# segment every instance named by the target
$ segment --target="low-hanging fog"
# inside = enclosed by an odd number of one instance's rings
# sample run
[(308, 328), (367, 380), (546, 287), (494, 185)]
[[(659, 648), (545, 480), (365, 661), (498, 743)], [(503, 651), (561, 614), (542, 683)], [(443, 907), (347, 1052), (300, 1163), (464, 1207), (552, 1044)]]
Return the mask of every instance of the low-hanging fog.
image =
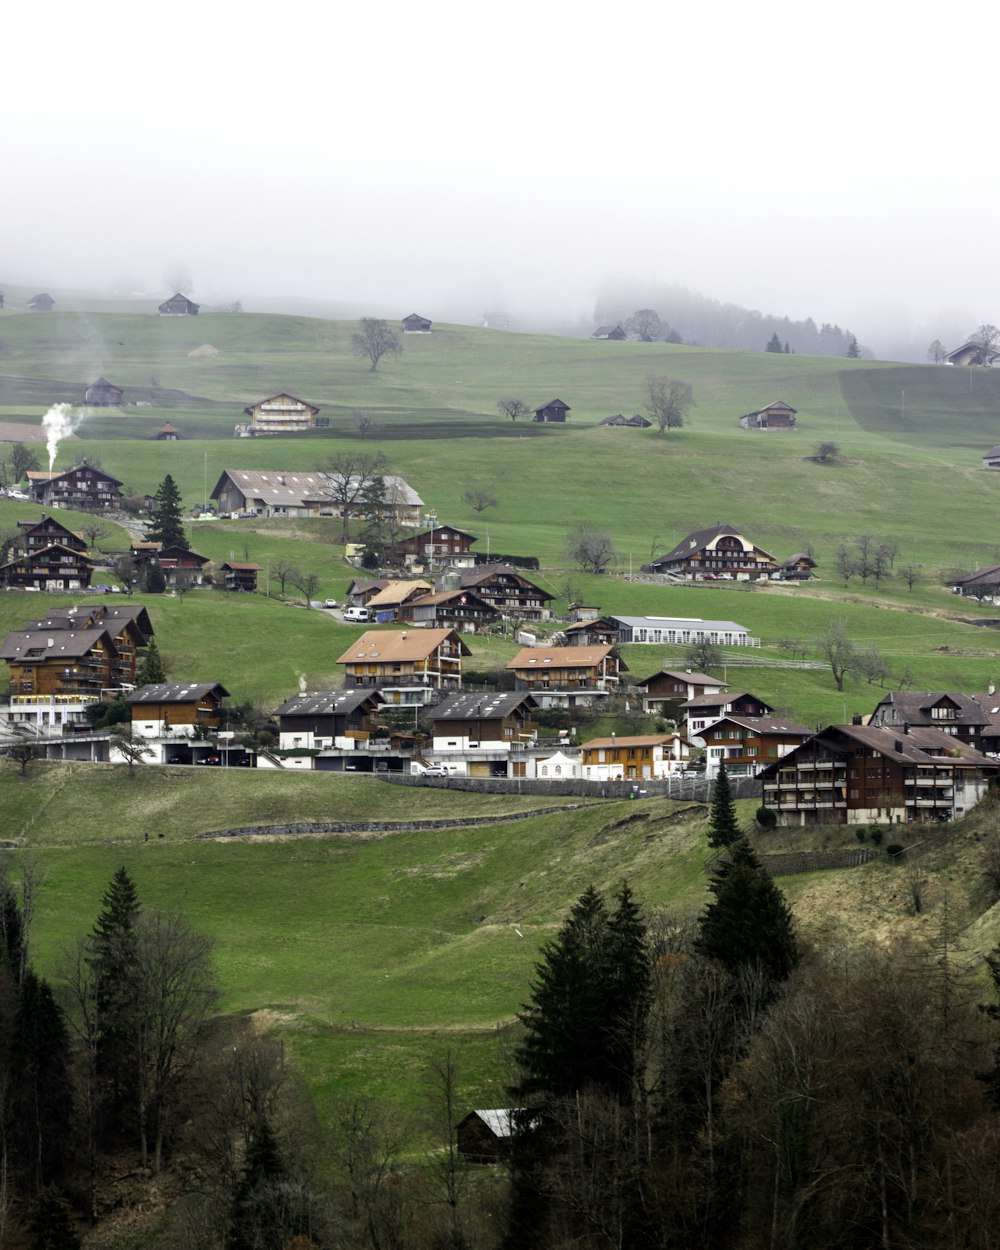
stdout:
[(323, 299), (345, 317), (371, 309), (470, 320), (499, 309), (529, 324), (590, 325), (603, 293), (636, 291), (637, 302), (670, 284), (774, 314), (840, 323), (883, 356), (963, 336), (983, 321), (1000, 322), (1000, 287), (992, 227), (1000, 198), (992, 151), (992, 41), (918, 9), (846, 3), (817, 12), (802, 4), (594, 7), (556, 2), (479, 7), (448, 0), (320, 8), (297, 1), (265, 11), (180, 2), (148, 12), (115, 0), (96, 9), (19, 7), (8, 21), (4, 89), (9, 116), (0, 139), (5, 184), (0, 284), (160, 293), (178, 271), (192, 274), (192, 296), (262, 306), (269, 297)]

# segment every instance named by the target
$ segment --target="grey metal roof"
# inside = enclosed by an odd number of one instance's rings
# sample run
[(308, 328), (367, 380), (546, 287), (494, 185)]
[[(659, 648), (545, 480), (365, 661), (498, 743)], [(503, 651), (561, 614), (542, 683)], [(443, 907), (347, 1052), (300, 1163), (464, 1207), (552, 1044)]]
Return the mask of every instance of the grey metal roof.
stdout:
[(382, 701), (382, 697), (374, 690), (363, 688), (352, 688), (339, 690), (304, 692), (291, 698), (277, 708), (275, 714), (279, 716), (292, 716), (297, 715), (318, 716), (350, 713), (363, 704), (372, 700)]
[(535, 700), (528, 692), (464, 692), (453, 695), (432, 710), (432, 720), (462, 720), (466, 719), (501, 720), (523, 705), (527, 705), (530, 710), (538, 706)]
[(229, 693), (220, 683), (207, 683), (167, 683), (147, 684), (131, 693), (126, 700), (129, 704), (156, 703), (166, 703), (171, 702), (186, 703), (195, 701), (217, 691), (220, 697), (228, 697)]

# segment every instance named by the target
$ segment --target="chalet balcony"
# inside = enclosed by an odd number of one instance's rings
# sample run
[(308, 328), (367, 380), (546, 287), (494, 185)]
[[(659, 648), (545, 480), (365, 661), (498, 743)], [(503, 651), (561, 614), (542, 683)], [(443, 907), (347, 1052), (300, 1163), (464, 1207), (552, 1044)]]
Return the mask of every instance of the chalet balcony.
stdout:
[(909, 778), (906, 785), (910, 786), (914, 785), (921, 788), (934, 787), (952, 787), (954, 778), (950, 775), (944, 775), (940, 776)]

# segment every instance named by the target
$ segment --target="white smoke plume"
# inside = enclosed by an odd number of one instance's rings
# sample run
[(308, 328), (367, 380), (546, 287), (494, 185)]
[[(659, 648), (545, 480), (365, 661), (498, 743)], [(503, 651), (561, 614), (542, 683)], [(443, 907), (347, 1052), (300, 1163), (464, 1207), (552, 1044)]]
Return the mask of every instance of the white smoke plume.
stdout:
[(86, 410), (74, 410), (69, 403), (58, 403), (49, 408), (42, 419), (42, 424), (47, 436), (47, 448), (49, 460), (49, 472), (52, 472), (59, 444), (64, 439), (75, 432), (84, 419)]

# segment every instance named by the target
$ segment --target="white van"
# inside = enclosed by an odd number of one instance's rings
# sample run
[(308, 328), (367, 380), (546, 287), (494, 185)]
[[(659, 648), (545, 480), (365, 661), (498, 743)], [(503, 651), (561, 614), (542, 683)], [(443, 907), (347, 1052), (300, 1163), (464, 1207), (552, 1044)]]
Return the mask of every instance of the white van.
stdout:
[(343, 615), (344, 622), (369, 622), (370, 618), (370, 613), (368, 607), (356, 607), (352, 606), (345, 609)]

